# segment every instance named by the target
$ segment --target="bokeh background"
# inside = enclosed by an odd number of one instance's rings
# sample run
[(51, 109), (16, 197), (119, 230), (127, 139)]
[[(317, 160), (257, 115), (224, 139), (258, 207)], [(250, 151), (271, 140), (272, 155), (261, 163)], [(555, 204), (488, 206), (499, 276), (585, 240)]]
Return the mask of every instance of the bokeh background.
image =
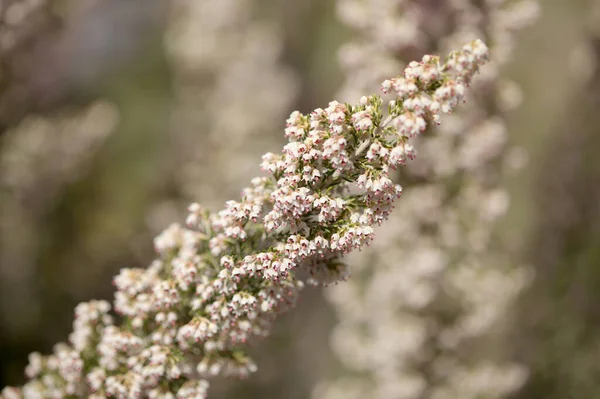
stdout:
[[(0, 0), (0, 386), (21, 384), (29, 351), (50, 352), (53, 344), (65, 340), (71, 328), (74, 306), (83, 300), (112, 298), (111, 278), (122, 266), (146, 266), (153, 258), (152, 238), (174, 221), (183, 221), (187, 203), (197, 201), (217, 209), (225, 200), (236, 195), (251, 175), (257, 174), (260, 154), (281, 148), (286, 116), (296, 108), (305, 113), (332, 100), (345, 79), (336, 56), (340, 45), (352, 39), (353, 33), (338, 20), (335, 1), (237, 0), (207, 1), (145, 0)], [(507, 357), (526, 366), (529, 377), (511, 398), (600, 398), (600, 157), (600, 15), (592, 0), (541, 0), (538, 21), (518, 34), (513, 59), (501, 72), (521, 86), (523, 101), (507, 118), (511, 143), (527, 150), (527, 166), (504, 180), (512, 198), (509, 212), (497, 228), (517, 262), (530, 265), (533, 277), (504, 321), (503, 335), (493, 341)], [(218, 381), (210, 395), (215, 398), (309, 398), (317, 383), (341, 367), (330, 350), (330, 333), (337, 317), (319, 289), (307, 289), (296, 310), (281, 317), (272, 336), (253, 348), (260, 370), (248, 381)]]

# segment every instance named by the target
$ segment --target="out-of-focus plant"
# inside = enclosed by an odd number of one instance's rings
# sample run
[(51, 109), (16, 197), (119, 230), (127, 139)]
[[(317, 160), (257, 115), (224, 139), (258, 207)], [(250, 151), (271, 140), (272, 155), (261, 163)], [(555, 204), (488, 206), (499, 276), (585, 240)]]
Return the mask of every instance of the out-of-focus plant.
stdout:
[(41, 82), (38, 75), (41, 71), (41, 60), (61, 26), (63, 18), (58, 2), (54, 0), (3, 0), (0, 4), (0, 132), (14, 124), (33, 109), (38, 107), (50, 99), (39, 91)]
[(515, 263), (506, 247), (495, 234), (496, 223), (507, 210), (509, 199), (501, 178), (523, 160), (523, 152), (509, 147), (505, 119), (507, 112), (518, 105), (520, 92), (516, 85), (498, 77), (499, 69), (509, 60), (516, 33), (535, 18), (538, 5), (532, 1), (418, 1), (339, 0), (337, 9), (341, 19), (357, 32), (357, 39), (340, 49), (340, 63), (348, 78), (341, 90), (342, 97), (351, 98), (409, 59), (425, 52), (442, 50), (465, 38), (482, 36), (491, 43), (492, 65), (473, 86), (472, 100), (440, 128), (421, 135), (415, 146), (420, 149), (418, 159), (401, 170), (399, 176), (407, 191), (400, 207), (392, 215), (373, 247), (352, 258), (355, 278), (326, 292), (340, 319), (331, 337), (331, 344), (343, 367), (340, 377), (320, 384), (315, 391), (314, 398), (497, 398), (506, 396), (520, 387), (527, 374), (525, 368), (506, 359), (498, 349), (507, 312), (529, 277), (527, 269)]
[[(113, 104), (106, 102), (96, 102), (83, 109), (65, 109), (51, 116), (30, 116), (14, 128), (7, 131), (0, 141), (0, 188), (0, 265), (0, 312), (4, 321), (19, 324), (22, 319), (36, 314), (36, 307), (39, 303), (34, 276), (37, 271), (36, 266), (39, 240), (36, 234), (44, 217), (55, 204), (62, 189), (87, 172), (91, 159), (114, 129), (118, 121), (118, 111)], [(9, 330), (19, 330), (18, 326), (3, 326)]]
[[(217, 2), (188, 0), (173, 1), (165, 41), (174, 77), (176, 95), (171, 130), (175, 155), (173, 182), (183, 198), (197, 200), (212, 206), (216, 206), (237, 193), (244, 183), (259, 172), (255, 160), (261, 154), (260, 150), (277, 137), (277, 124), (288, 112), (297, 90), (296, 82), (291, 70), (279, 61), (281, 50), (280, 27), (253, 15), (255, 2), (250, 0), (229, 0)], [(215, 168), (215, 164), (228, 166)]]
[[(532, 288), (521, 300), (517, 349), (531, 370), (531, 377), (516, 398), (544, 397), (549, 399), (570, 398), (600, 398), (600, 339), (598, 335), (600, 316), (598, 310), (600, 274), (600, 163), (597, 152), (600, 147), (600, 31), (600, 1), (594, 0), (588, 14), (587, 35), (574, 54), (572, 80), (582, 84), (569, 94), (563, 120), (548, 149), (544, 161), (539, 167), (535, 190), (535, 225), (528, 250), (529, 260), (535, 268), (536, 276)], [(560, 168), (556, 168), (556, 161), (560, 159)]]
[[(133, 258), (131, 247), (134, 240), (125, 240), (142, 221), (141, 217), (152, 181), (161, 165), (159, 156), (152, 157), (153, 162), (146, 162), (156, 144), (158, 131), (165, 137), (160, 118), (165, 119), (166, 78), (160, 75), (160, 60), (149, 50), (160, 25), (155, 16), (161, 12), (147, 2), (9, 0), (0, 2), (0, 38), (2, 42), (0, 82), (0, 186), (0, 336), (0, 386), (20, 377), (26, 354), (34, 347), (48, 347), (69, 331), (70, 313), (54, 312), (62, 307), (70, 308), (90, 295), (108, 297), (111, 288), (97, 281), (108, 280), (120, 266)], [(123, 68), (123, 57), (118, 58), (123, 43), (129, 43), (127, 56), (142, 61), (136, 66), (135, 77)], [(118, 45), (103, 42), (110, 34), (123, 33), (121, 21), (136, 19), (136, 24), (127, 24), (129, 31), (119, 37)], [(143, 121), (135, 114), (139, 109), (144, 111)]]
[(197, 204), (191, 204), (186, 229), (174, 224), (154, 240), (158, 256), (148, 269), (123, 269), (114, 280), (117, 289), (113, 306), (119, 318), (109, 315), (110, 305), (103, 300), (78, 305), (70, 344), (58, 344), (52, 356), (32, 354), (26, 372), (30, 379), (22, 389), (5, 388), (3, 398), (38, 397), (60, 398), (70, 396), (97, 398), (112, 396), (119, 398), (154, 397), (204, 398), (208, 387), (207, 379), (218, 375), (244, 377), (257, 368), (243, 350), (246, 343), (267, 334), (276, 315), (294, 304), (304, 280), (317, 284), (327, 284), (346, 278), (346, 269), (340, 258), (344, 254), (367, 245), (373, 238), (373, 225), (382, 223), (389, 215), (402, 190), (390, 180), (390, 173), (415, 155), (411, 139), (424, 132), (429, 122), (439, 122), (439, 113), (450, 112), (461, 100), (473, 76), (488, 58), (487, 47), (480, 41), (474, 41), (449, 56), (442, 65), (436, 56), (424, 56), (421, 62), (410, 62), (403, 76), (382, 82), (383, 91), (396, 94), (384, 107), (380, 96), (362, 97), (356, 106), (332, 101), (326, 109), (317, 109), (308, 116), (295, 112), (289, 117), (286, 132), (289, 142), (280, 155), (268, 153), (263, 156), (262, 168), (270, 172), (269, 177), (254, 178), (250, 187), (244, 189), (241, 201), (228, 201), (222, 211), (212, 213)]

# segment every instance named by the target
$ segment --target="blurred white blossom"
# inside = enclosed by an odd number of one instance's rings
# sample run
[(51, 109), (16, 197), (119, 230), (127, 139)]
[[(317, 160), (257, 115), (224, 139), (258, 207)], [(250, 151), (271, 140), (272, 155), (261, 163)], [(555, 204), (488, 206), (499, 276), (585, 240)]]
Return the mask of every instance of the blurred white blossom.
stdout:
[(291, 107), (297, 91), (297, 84), (293, 72), (281, 62), (281, 27), (253, 15), (253, 8), (256, 2), (252, 0), (227, 0), (216, 2), (201, 0), (173, 1), (165, 41), (172, 69), (175, 75), (176, 100), (172, 125), (173, 143), (178, 159), (174, 168), (177, 172), (174, 177), (186, 198), (200, 201), (208, 206), (217, 206), (227, 198), (237, 193), (244, 183), (259, 171), (255, 161), (266, 147), (279, 137), (281, 122)]
[(389, 222), (377, 231), (379, 238), (370, 249), (354, 255), (351, 262), (354, 275), (347, 284), (335, 286), (326, 293), (340, 319), (331, 336), (331, 346), (347, 374), (339, 379), (325, 380), (315, 388), (314, 397), (320, 399), (354, 397), (347, 387), (350, 381), (361, 393), (355, 397), (384, 398), (502, 398), (519, 388), (527, 376), (526, 368), (510, 361), (485, 344), (493, 341), (514, 300), (529, 278), (528, 268), (513, 263), (507, 250), (495, 235), (496, 222), (506, 213), (510, 201), (501, 179), (510, 170), (523, 165), (522, 150), (508, 147), (505, 113), (519, 104), (520, 92), (515, 84), (499, 78), (498, 69), (508, 61), (515, 41), (514, 35), (536, 17), (538, 5), (532, 1), (417, 1), (338, 0), (338, 14), (341, 20), (356, 31), (356, 39), (342, 47), (339, 59), (347, 77), (339, 96), (353, 100), (360, 91), (372, 86), (384, 75), (418, 54), (447, 48), (459, 41), (481, 36), (490, 39), (492, 63), (473, 84), (466, 98), (468, 103), (439, 128), (422, 134), (414, 143), (418, 156), (397, 177), (407, 189), (400, 207), (391, 214)]

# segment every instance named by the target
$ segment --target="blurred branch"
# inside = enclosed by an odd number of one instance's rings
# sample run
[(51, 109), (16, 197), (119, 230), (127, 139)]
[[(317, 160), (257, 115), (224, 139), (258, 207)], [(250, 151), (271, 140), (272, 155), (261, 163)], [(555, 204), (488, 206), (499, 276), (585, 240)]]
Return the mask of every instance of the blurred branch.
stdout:
[[(171, 103), (170, 78), (162, 46), (161, 0), (92, 0), (0, 1), (3, 25), (0, 29), (0, 40), (3, 44), (0, 64), (14, 72), (18, 78), (3, 73), (0, 84), (0, 201), (0, 364), (0, 383), (19, 380), (26, 354), (34, 347), (48, 348), (67, 333), (72, 315), (61, 311), (90, 296), (108, 296), (108, 283), (115, 269), (123, 264), (141, 262), (151, 245), (136, 245), (131, 236), (143, 236), (147, 205), (162, 195), (165, 177), (166, 126)], [(23, 6), (30, 3), (38, 8), (25, 15)], [(54, 22), (47, 26), (42, 23), (51, 14)], [(10, 37), (19, 39), (5, 44)], [(13, 32), (24, 32), (20, 37)]]
[(600, 338), (597, 333), (600, 326), (599, 289), (600, 283), (600, 159), (597, 154), (600, 142), (600, 31), (589, 35), (588, 42), (591, 52), (589, 60), (595, 63), (588, 85), (572, 97), (565, 119), (548, 152), (537, 181), (536, 196), (537, 222), (531, 242), (529, 255), (538, 275), (532, 289), (522, 300), (520, 331), (525, 331), (522, 352), (532, 366), (532, 377), (517, 398), (541, 397), (549, 399), (600, 397)]
[(103, 85), (117, 72), (132, 64), (146, 43), (157, 37), (148, 33), (162, 24), (167, 3), (157, 0), (1, 0), (0, 5), (0, 133), (17, 124), (24, 116), (32, 113), (49, 112), (66, 103), (88, 103), (103, 94)]
[(62, 19), (57, 10), (57, 1), (51, 0), (36, 1), (32, 0), (1, 0), (0, 5), (0, 133), (20, 119), (32, 109), (37, 108), (49, 100), (48, 96), (43, 95), (36, 89), (35, 77), (39, 75), (41, 70), (48, 67), (45, 63), (40, 62), (54, 40), (57, 32), (62, 26)]

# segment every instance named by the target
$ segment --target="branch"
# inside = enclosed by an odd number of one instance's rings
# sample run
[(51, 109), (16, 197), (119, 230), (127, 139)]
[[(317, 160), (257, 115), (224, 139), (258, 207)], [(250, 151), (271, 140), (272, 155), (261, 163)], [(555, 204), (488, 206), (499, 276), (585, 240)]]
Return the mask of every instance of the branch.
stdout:
[[(248, 342), (268, 334), (277, 315), (293, 306), (304, 283), (297, 275), (300, 271), (309, 273), (308, 284), (329, 284), (346, 278), (346, 269), (340, 259), (345, 253), (365, 247), (373, 238), (373, 226), (386, 220), (403, 189), (390, 180), (391, 172), (415, 155), (410, 142), (433, 121), (437, 123), (440, 111), (450, 112), (461, 99), (474, 74), (488, 58), (487, 47), (480, 41), (475, 41), (450, 54), (443, 65), (436, 56), (424, 56), (422, 62), (411, 62), (402, 76), (383, 82), (382, 91), (394, 93), (396, 98), (388, 103), (389, 125), (383, 126), (382, 100), (377, 94), (362, 98), (357, 106), (332, 101), (326, 109), (317, 109), (309, 115), (293, 112), (287, 122), (285, 133), (289, 140), (281, 155), (269, 153), (263, 156), (262, 167), (270, 176), (256, 178), (243, 191), (241, 201), (228, 201), (222, 211), (212, 213), (197, 204), (191, 204), (186, 228), (174, 224), (154, 239), (158, 256), (148, 269), (123, 269), (113, 281), (117, 289), (113, 306), (118, 318), (111, 317), (108, 301), (93, 301), (78, 305), (70, 344), (57, 344), (53, 355), (32, 354), (26, 372), (30, 380), (21, 388), (6, 388), (0, 397), (5, 399), (20, 398), (109, 397), (124, 398), (149, 397), (205, 398), (208, 387), (208, 378), (216, 376), (244, 377), (257, 369), (243, 349)], [(357, 151), (365, 141), (370, 143), (367, 151)]]

